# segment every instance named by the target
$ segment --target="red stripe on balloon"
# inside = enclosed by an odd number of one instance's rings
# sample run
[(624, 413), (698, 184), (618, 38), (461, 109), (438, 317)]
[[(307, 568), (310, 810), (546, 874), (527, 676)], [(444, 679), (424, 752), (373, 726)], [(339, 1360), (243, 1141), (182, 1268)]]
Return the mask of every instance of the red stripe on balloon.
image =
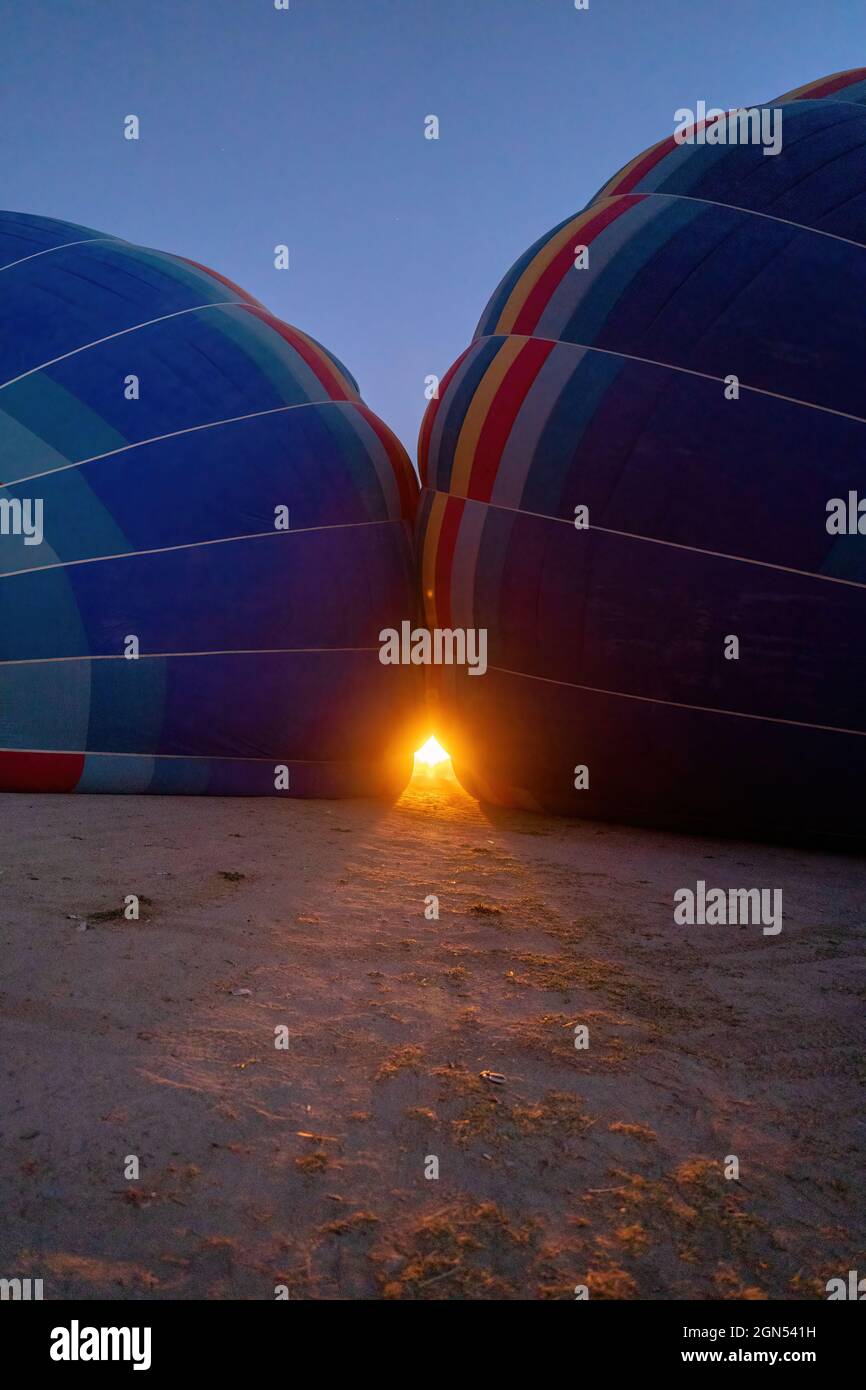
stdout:
[[(640, 181), (645, 175), (679, 146), (673, 134), (651, 150), (630, 170), (614, 185), (607, 190), (606, 196), (613, 196), (629, 193)], [(696, 133), (707, 122), (697, 122), (693, 128)]]
[(520, 310), (510, 331), (512, 335), (529, 334), (533, 332), (557, 286), (570, 269), (576, 274), (585, 273), (573, 269), (574, 263), (574, 245), (579, 244), (589, 245), (597, 235), (618, 218), (644, 199), (646, 195), (633, 195), (618, 199), (612, 205), (605, 208), (583, 226), (575, 231), (575, 243), (570, 240), (554, 258), (534, 286)]
[(417, 507), (419, 491), (417, 480), (408, 456), (397, 438), (378, 416), (363, 403), (357, 403), (356, 408), (375, 432), (385, 451), (394, 473), (400, 497), (401, 516), (413, 521)]
[(436, 564), (435, 590), (437, 619), (440, 628), (451, 628), (451, 582), (453, 561), (457, 538), (465, 504), (465, 499), (448, 497), (445, 502), (445, 510), (440, 532)]
[(245, 303), (259, 308), (263, 307), (257, 299), (237, 284), (218, 272), (209, 267), (190, 258), (178, 256), (176, 259), (184, 262), (203, 272), (231, 290)]
[(264, 322), (288, 343), (311, 369), (325, 389), (330, 399), (356, 401), (357, 397), (347, 389), (342, 380), (330, 363), (321, 353), (317, 352), (303, 336), (297, 333), (288, 325), (265, 310), (251, 306), (250, 311)]
[(530, 339), (515, 359), (499, 386), (479, 436), (467, 491), (469, 496), (481, 501), (489, 502), (503, 450), (519, 412), (542, 366), (555, 346), (553, 342)]
[(10, 750), (0, 750), (0, 791), (70, 792), (75, 790), (84, 769), (85, 755), (77, 753), (38, 752)]
[(810, 100), (827, 96), (852, 85), (857, 85), (866, 79), (866, 69), (861, 68), (841, 75), (822, 83), (802, 94), (797, 100)]
[(430, 438), (437, 413), (446, 391), (456, 372), (475, 344), (471, 343), (452, 365), (439, 383), (437, 396), (429, 402), (421, 424), (418, 443), (418, 465), (420, 477), (423, 485), (428, 485), (428, 461)]

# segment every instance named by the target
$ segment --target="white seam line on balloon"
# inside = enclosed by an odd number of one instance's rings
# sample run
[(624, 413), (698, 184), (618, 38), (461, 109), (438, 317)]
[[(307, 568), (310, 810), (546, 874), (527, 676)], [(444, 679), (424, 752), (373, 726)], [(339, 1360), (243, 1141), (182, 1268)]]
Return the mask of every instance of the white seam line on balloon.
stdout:
[[(725, 378), (703, 371), (630, 353), (559, 339), (552, 339), (532, 334), (501, 332), (481, 335), (473, 339), (473, 344), (497, 338), (524, 338), (528, 341), (547, 342), (557, 346), (598, 353), (628, 361), (632, 361), (696, 377), (722, 385), (726, 384)], [(844, 411), (748, 384), (739, 379), (739, 389), (788, 403), (866, 425), (866, 418)]]
[[(228, 656), (286, 654), (377, 653), (381, 650), (378, 646), (360, 647), (314, 647), (259, 649), (219, 649), (199, 651), (142, 652), (134, 660)], [(101, 654), (90, 653), (51, 657), (11, 658), (0, 660), (0, 667), (41, 664), (57, 664), (71, 662), (81, 662), (127, 660), (133, 660), (121, 652)]]
[(866, 731), (837, 726), (832, 726), (748, 712), (699, 705), (589, 686), (521, 672), (491, 665), (487, 668), (508, 675), (600, 695), (637, 701), (688, 710), (801, 728), (861, 737), (866, 737)]
[(86, 245), (96, 242), (110, 242), (125, 245), (131, 244), (120, 238), (108, 236), (98, 236), (100, 237), (85, 238), (44, 248), (36, 252), (0, 266), (0, 273), (36, 258), (44, 256), (63, 249), (81, 245)]
[(147, 327), (185, 315), (219, 307), (245, 307), (245, 301), (238, 299), (226, 301), (215, 301), (192, 306), (146, 321), (135, 324), (99, 339), (83, 344), (54, 358), (39, 364), (0, 384), (0, 391), (28, 377), (69, 358), (73, 357), (90, 349)]
[(625, 193), (608, 195), (611, 199), (635, 196), (646, 198), (664, 198), (680, 201), (691, 201), (773, 221), (800, 231), (811, 233), (842, 242), (862, 250), (866, 250), (866, 244), (855, 240), (814, 227), (754, 209), (710, 199), (700, 198), (690, 195), (647, 191), (636, 195)]
[[(236, 762), (249, 762), (271, 764), (275, 762), (283, 762), (313, 766), (354, 766), (359, 760), (345, 759), (301, 759), (293, 756), (276, 754), (271, 757), (248, 757), (224, 754), (170, 754), (78, 749), (12, 748), (0, 748), (0, 754), (42, 754), (60, 756), (89, 757), (113, 757), (173, 760), (177, 761)], [(361, 760), (361, 766), (365, 765), (370, 760)]]
[(316, 406), (350, 406), (354, 408), (366, 404), (359, 399), (349, 398), (342, 400), (327, 398), (316, 401), (306, 401), (262, 410), (192, 426), (126, 444), (115, 449), (79, 460), (67, 462), (54, 469), (48, 469), (4, 482), (0, 482), (0, 488), (16, 486), (105, 459), (151, 444), (197, 432), (261, 417)]
[(538, 519), (553, 521), (580, 531), (592, 530), (636, 541), (663, 546), (738, 563), (743, 563), (811, 579), (862, 589), (866, 589), (866, 582), (813, 572), (750, 557), (726, 553), (655, 537), (647, 536), (589, 523), (584, 527), (575, 527), (573, 518), (564, 518), (508, 506), (488, 500), (462, 496), (427, 486), (426, 491), (438, 495)]
[[(160, 248), (151, 247), (128, 241), (127, 239), (108, 235), (101, 235), (48, 247), (0, 267), (1, 272), (40, 256), (70, 247), (98, 242), (108, 242), (127, 247), (136, 252), (144, 252), (184, 266), (205, 274), (212, 280), (220, 280), (217, 272), (177, 253), (167, 252)], [(240, 291), (246, 297), (238, 302), (270, 312), (263, 303), (245, 291)]]
[(290, 536), (333, 530), (385, 525), (397, 523), (403, 524), (403, 517), (339, 523), (282, 530), (272, 529), (264, 532), (242, 534), (143, 550), (126, 551), (109, 555), (92, 556), (0, 573), (0, 580), (50, 570), (172, 552), (253, 539), (270, 537), (283, 538)]
[[(613, 698), (618, 698), (692, 711), (745, 719), (819, 731), (866, 737), (866, 731), (714, 707), (705, 706), (595, 687), (512, 670), (491, 664), (488, 669), (517, 678), (526, 679)], [(377, 652), (378, 647), (364, 648), (343, 648), (255, 649), (231, 651), (143, 654), (138, 659), (145, 659), (146, 654), (152, 659), (225, 655), (291, 654), (296, 652), (324, 654), (330, 652)], [(54, 664), (71, 661), (126, 660), (122, 653), (113, 655), (48, 658), (34, 658), (0, 662), (0, 666), (31, 664)]]

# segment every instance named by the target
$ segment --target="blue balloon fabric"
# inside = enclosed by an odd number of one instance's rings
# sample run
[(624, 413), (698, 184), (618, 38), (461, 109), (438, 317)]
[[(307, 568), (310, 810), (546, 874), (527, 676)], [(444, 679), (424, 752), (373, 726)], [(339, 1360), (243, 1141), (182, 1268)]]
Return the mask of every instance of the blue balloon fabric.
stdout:
[[(443, 672), (439, 692), (441, 735), (466, 786), (485, 801), (597, 818), (736, 833), (862, 839), (866, 828), (866, 534), (866, 499), (862, 461), (866, 432), (866, 68), (811, 84), (769, 105), (765, 130), (780, 120), (781, 149), (769, 155), (761, 143), (721, 143), (711, 121), (681, 141), (672, 136), (630, 162), (583, 210), (537, 241), (503, 278), (483, 314), (472, 344), (444, 378), (423, 422), (419, 444), (421, 575), (429, 625), (487, 629), (489, 670), (482, 679), (457, 668)], [(843, 501), (848, 522), (832, 522)]]
[(412, 528), (418, 484), (403, 447), (363, 402), (348, 370), (313, 339), (271, 316), (256, 300), (216, 273), (186, 260), (49, 218), (0, 212), (0, 553), (0, 789), (325, 796), (390, 793), (409, 777), (418, 697), (414, 670), (381, 665), (378, 634), (413, 612)]

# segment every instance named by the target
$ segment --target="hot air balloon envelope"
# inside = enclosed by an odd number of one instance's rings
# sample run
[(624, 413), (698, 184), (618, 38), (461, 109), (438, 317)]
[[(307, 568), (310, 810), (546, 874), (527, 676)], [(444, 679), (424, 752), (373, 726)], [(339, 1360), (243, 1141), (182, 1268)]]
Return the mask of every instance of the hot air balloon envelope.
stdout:
[(439, 731), (467, 788), (491, 802), (600, 818), (737, 833), (857, 838), (866, 831), (866, 535), (833, 529), (833, 501), (861, 488), (866, 427), (866, 69), (818, 82), (771, 104), (781, 125), (781, 149), (768, 156), (761, 144), (663, 141), (627, 165), (584, 209), (539, 239), (504, 276), (483, 314), (473, 342), (444, 378), (422, 424), (419, 452), (423, 490), (420, 517), (422, 583), (430, 625), (487, 628), (490, 667), (482, 680), (458, 670), (441, 672)]
[(381, 666), (378, 631), (412, 614), (414, 579), (410, 534), (418, 486), (404, 450), (359, 397), (357, 384), (340, 362), (306, 334), (280, 321), (231, 282), (192, 262), (51, 219), (6, 212), (0, 215), (0, 306), (6, 330), (0, 344), (0, 649), (0, 789), (339, 796), (391, 790), (411, 774), (417, 702), (416, 671)]

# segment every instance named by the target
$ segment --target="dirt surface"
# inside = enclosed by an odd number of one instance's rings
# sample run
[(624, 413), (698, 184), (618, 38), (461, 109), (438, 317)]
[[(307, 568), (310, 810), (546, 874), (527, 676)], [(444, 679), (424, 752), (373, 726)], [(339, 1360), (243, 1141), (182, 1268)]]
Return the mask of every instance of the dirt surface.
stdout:
[[(866, 1268), (866, 1205), (862, 1200), (866, 862), (848, 857), (484, 811), (446, 776), (416, 778), (397, 804), (128, 797), (0, 796), (2, 1088), (0, 1276), (43, 1277), (46, 1298), (273, 1298), (279, 1285), (293, 1298), (574, 1298), (580, 1284), (595, 1298), (824, 1298), (826, 1279)], [(759, 926), (675, 926), (672, 894), (701, 878), (710, 886), (783, 888), (784, 930), (766, 937)], [(122, 916), (126, 895), (139, 895), (140, 920)], [(425, 899), (438, 895), (439, 921), (425, 918)], [(578, 1025), (589, 1027), (589, 1048), (575, 1049)], [(730, 1155), (739, 1159), (739, 1180), (724, 1176)], [(139, 1178), (125, 1177), (128, 1155), (139, 1159)]]

